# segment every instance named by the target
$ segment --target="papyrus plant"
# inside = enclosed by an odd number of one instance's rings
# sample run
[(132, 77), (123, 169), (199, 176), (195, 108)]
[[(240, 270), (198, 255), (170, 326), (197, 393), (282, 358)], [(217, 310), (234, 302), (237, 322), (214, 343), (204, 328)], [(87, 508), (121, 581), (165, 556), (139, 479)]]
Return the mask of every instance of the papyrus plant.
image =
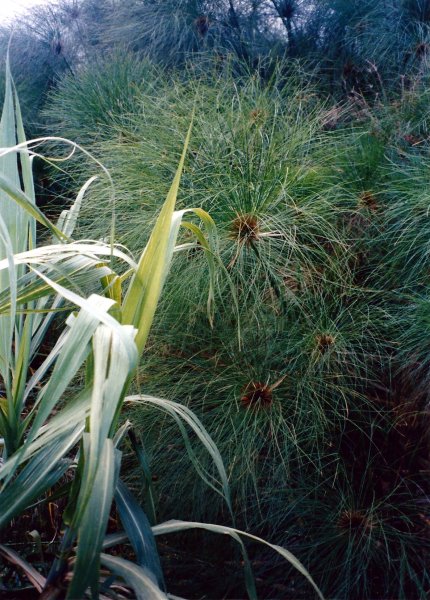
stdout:
[[(0, 404), (0, 431), (3, 447), (3, 462), (0, 472), (0, 527), (4, 528), (30, 506), (43, 500), (44, 494), (62, 481), (62, 492), (68, 499), (62, 518), (61, 551), (46, 580), (24, 561), (15, 559), (44, 597), (83, 598), (88, 592), (94, 598), (100, 597), (100, 564), (127, 582), (137, 598), (166, 598), (162, 574), (153, 534), (211, 525), (170, 522), (152, 530), (145, 514), (121, 479), (121, 443), (130, 426), (119, 422), (121, 410), (147, 339), (156, 308), (176, 246), (177, 235), (181, 222), (193, 232), (208, 258), (209, 271), (213, 262), (211, 245), (197, 224), (182, 222), (187, 210), (175, 211), (175, 204), (189, 138), (189, 132), (174, 180), (148, 242), (137, 264), (126, 253), (112, 245), (94, 242), (76, 243), (71, 239), (79, 210), (89, 180), (70, 209), (63, 212), (57, 225), (52, 224), (36, 206), (31, 173), (31, 160), (41, 143), (53, 138), (26, 142), (16, 92), (8, 69), (5, 103), (0, 130), (0, 358), (1, 391)], [(177, 420), (186, 437), (186, 425), (197, 435), (215, 463), (216, 478), (193, 457), (197, 471), (224, 498), (231, 511), (227, 477), (219, 452), (200, 423), (189, 410), (175, 403), (135, 395), (132, 401), (153, 403)], [(124, 541), (131, 543), (136, 555), (136, 564), (101, 551)], [(108, 519), (114, 500), (125, 532), (106, 538)], [(53, 244), (38, 247), (36, 243), (36, 221), (49, 230), (53, 237)], [(63, 329), (53, 344), (52, 318), (60, 309), (66, 313)], [(214, 225), (208, 213), (193, 208), (211, 238), (214, 234)], [(315, 585), (301, 564), (286, 549), (271, 546), (293, 564)], [(213, 530), (233, 536), (244, 548), (238, 530), (214, 526)], [(54, 347), (42, 361), (38, 350), (47, 341)], [(249, 571), (246, 586), (251, 597), (255, 597), (255, 589)], [(118, 263), (126, 266), (115, 272), (113, 265)], [(78, 387), (75, 383), (78, 374), (83, 381)]]

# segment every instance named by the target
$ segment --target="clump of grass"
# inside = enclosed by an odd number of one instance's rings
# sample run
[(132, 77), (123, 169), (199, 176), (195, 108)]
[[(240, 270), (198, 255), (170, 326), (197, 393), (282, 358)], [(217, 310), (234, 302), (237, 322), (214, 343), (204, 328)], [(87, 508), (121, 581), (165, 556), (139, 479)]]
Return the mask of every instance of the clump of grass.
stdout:
[[(295, 282), (292, 287), (319, 287), (324, 279), (334, 282), (350, 279), (348, 246), (342, 233), (336, 227), (338, 216), (335, 207), (342, 206), (344, 191), (333, 181), (328, 148), (336, 154), (336, 144), (323, 130), (325, 111), (310, 90), (304, 90), (293, 82), (286, 84), (280, 77), (268, 86), (257, 78), (248, 76), (237, 82), (227, 72), (220, 76), (210, 74), (185, 84), (176, 78), (165, 83), (158, 81), (152, 93), (147, 87), (138, 99), (139, 108), (132, 113), (123, 113), (120, 124), (112, 124), (104, 131), (110, 140), (97, 142), (91, 149), (110, 167), (117, 189), (115, 207), (106, 203), (103, 187), (94, 185), (82, 217), (82, 233), (103, 237), (109, 234), (105, 219), (115, 211), (116, 239), (132, 249), (139, 248), (148, 231), (164, 187), (165, 178), (173, 169), (172, 153), (168, 151), (174, 130), (181, 131), (195, 103), (196, 123), (190, 162), (184, 174), (183, 198), (185, 203), (203, 207), (212, 214), (220, 231), (219, 254), (224, 270), (219, 273), (220, 298), (229, 306), (227, 274), (233, 282), (240, 304), (253, 305), (256, 311), (261, 310), (261, 299), (277, 298), (278, 310), (282, 310), (280, 297), (287, 281)], [(193, 321), (195, 309), (200, 304), (204, 264), (199, 258), (198, 248), (193, 248), (186, 257), (175, 262), (177, 276), (167, 295), (166, 306), (184, 303), (178, 319), (186, 323)], [(68, 95), (67, 80), (54, 100), (51, 111), (53, 115), (62, 110), (62, 97)], [(191, 308), (185, 317), (186, 305)]]
[[(174, 168), (174, 156), (167, 150), (195, 107), (196, 122), (189, 163), (185, 171), (181, 206), (202, 206), (212, 214), (220, 230), (216, 245), (216, 305), (211, 324), (206, 316), (207, 266), (203, 244), (192, 242), (195, 222), (180, 236), (184, 252), (176, 257), (145, 356), (148, 365), (140, 373), (141, 387), (180, 402), (198, 413), (225, 458), (237, 521), (295, 543), (307, 565), (318, 572), (321, 585), (330, 597), (420, 597), (428, 584), (425, 566), (427, 551), (421, 507), (425, 485), (419, 471), (419, 455), (427, 452), (425, 444), (414, 444), (425, 423), (422, 401), (411, 405), (394, 396), (396, 372), (404, 374), (409, 367), (417, 376), (414, 389), (426, 386), (427, 372), (426, 257), (428, 253), (426, 155), (410, 136), (422, 137), (426, 119), (410, 127), (402, 123), (391, 132), (392, 115), (407, 115), (409, 106), (371, 107), (359, 96), (353, 98), (343, 120), (327, 128), (327, 111), (310, 90), (278, 77), (266, 86), (256, 76), (233, 80), (227, 71), (185, 81), (174, 76), (134, 99), (133, 113), (120, 113), (92, 148), (110, 166), (118, 189), (115, 206), (105, 201), (103, 185), (93, 187), (82, 231), (108, 236), (107, 216), (115, 212), (117, 239), (137, 250), (148, 234), (167, 178)], [(215, 497), (208, 503), (204, 483), (195, 480), (187, 448), (210, 475), (213, 468), (193, 437), (185, 445), (175, 428), (146, 406), (133, 411), (133, 418), (145, 432), (145, 441), (155, 468), (155, 487), (166, 515), (225, 520), (225, 506)], [(189, 506), (190, 489), (196, 502)]]
[[(211, 265), (211, 244), (196, 226), (182, 219), (186, 211), (174, 211), (191, 130), (190, 126), (175, 176), (150, 236), (137, 264), (116, 246), (98, 242), (74, 243), (71, 238), (85, 193), (93, 178), (88, 181), (69, 210), (63, 211), (55, 226), (36, 205), (30, 159), (43, 142), (55, 141), (70, 144), (74, 150), (83, 150), (72, 142), (58, 138), (39, 139), (29, 143), (25, 140), (19, 102), (7, 62), (5, 100), (0, 126), (0, 139), (3, 145), (0, 155), (0, 192), (3, 208), (0, 218), (0, 310), (2, 326), (0, 333), (0, 411), (1, 455), (0, 528), (6, 529), (10, 523), (54, 494), (68, 502), (63, 512), (59, 557), (55, 557), (46, 578), (7, 546), (1, 546), (1, 556), (24, 571), (38, 593), (50, 596), (84, 597), (88, 590), (98, 598), (101, 586), (107, 592), (117, 579), (123, 580), (127, 593), (164, 597), (165, 586), (154, 535), (198, 528), (228, 535), (239, 542), (247, 569), (246, 588), (249, 595), (255, 598), (255, 586), (240, 531), (230, 527), (178, 521), (158, 524), (155, 529), (131, 492), (120, 479), (121, 452), (119, 448), (127, 435), (143, 469), (145, 478), (150, 479), (147, 461), (128, 422), (120, 426), (119, 419), (124, 403), (145, 403), (157, 406), (175, 419), (187, 441), (186, 423), (214, 461), (215, 477), (197, 460), (188, 444), (187, 448), (198, 472), (210, 487), (222, 497), (230, 517), (234, 519), (226, 473), (219, 452), (193, 413), (174, 403), (143, 395), (127, 396), (139, 359), (144, 350), (162, 289), (175, 250), (180, 221), (195, 233)], [(68, 316), (58, 339), (35, 371), (31, 368), (42, 340), (52, 332), (51, 319), (66, 302), (76, 309), (65, 307)], [(103, 551), (129, 541), (136, 555), (136, 563)], [(107, 535), (113, 501), (125, 532), (111, 540)], [(48, 229), (56, 243), (43, 247), (36, 247), (36, 221)], [(303, 566), (285, 550), (267, 543), (274, 550), (296, 565), (322, 599), (321, 593)], [(210, 239), (214, 234), (214, 222), (203, 210), (189, 209), (204, 222)], [(112, 268), (114, 256), (127, 264), (127, 284)], [(100, 293), (87, 296), (76, 283), (94, 285)], [(77, 391), (71, 390), (75, 377), (83, 372), (83, 382)], [(101, 565), (109, 572), (108, 580), (102, 580)], [(108, 171), (96, 161), (109, 180)]]
[(306, 496), (301, 507), (299, 497), (293, 506), (296, 512), (291, 514), (296, 524), (291, 530), (291, 540), (299, 538), (295, 546), (297, 552), (301, 545), (303, 555), (318, 572), (317, 580), (328, 597), (348, 598), (393, 597), (399, 598), (424, 597), (429, 582), (425, 567), (429, 549), (419, 500), (412, 502), (408, 496), (390, 495), (370, 501), (342, 480), (346, 475), (340, 475), (339, 480), (332, 485), (326, 485), (320, 488), (313, 498)]
[[(184, 401), (203, 417), (232, 467), (231, 480), (236, 492), (236, 501), (245, 515), (278, 474), (286, 478), (293, 464), (318, 462), (329, 427), (347, 417), (351, 402), (359, 401), (367, 385), (375, 378), (373, 368), (383, 354), (380, 309), (363, 295), (364, 308), (360, 307), (353, 287), (355, 240), (344, 223), (345, 215), (366, 211), (373, 214), (369, 206), (371, 173), (383, 158), (380, 144), (362, 134), (325, 131), (326, 110), (310, 91), (279, 79), (266, 86), (254, 76), (236, 82), (227, 74), (217, 78), (210, 76), (185, 84), (178, 80), (140, 97), (141, 112), (123, 115), (121, 124), (109, 127), (110, 141), (94, 144), (94, 150), (106, 162), (118, 183), (115, 210), (117, 239), (132, 248), (138, 248), (150, 227), (165, 177), (173, 167), (168, 149), (174, 129), (180, 130), (195, 104), (195, 135), (191, 148), (191, 160), (184, 174), (183, 203), (206, 208), (218, 224), (218, 291), (213, 331), (207, 320), (203, 298), (207, 292), (205, 258), (196, 244), (174, 262), (151, 341), (151, 368), (142, 374), (147, 388), (158, 385), (166, 396)], [(103, 200), (103, 188), (95, 188), (89, 198), (85, 229), (102, 237), (108, 233), (104, 225), (113, 208)], [(166, 485), (181, 462), (179, 456), (162, 468)], [(154, 440), (163, 440), (174, 434), (154, 424)], [(181, 236), (184, 244), (190, 243), (187, 231)], [(375, 318), (369, 319), (367, 311), (373, 310)], [(195, 509), (200, 513), (205, 509), (200, 503)], [(178, 486), (188, 481), (185, 474)], [(257, 402), (259, 410), (249, 410)]]
[[(321, 588), (327, 597), (352, 598), (424, 598), (429, 584), (426, 566), (430, 548), (428, 540), (428, 514), (426, 498), (428, 494), (427, 462), (428, 448), (428, 413), (425, 409), (426, 394), (414, 392), (413, 382), (393, 377), (390, 388), (382, 386), (359, 407), (356, 403), (341, 431), (335, 427), (326, 448), (324, 467), (316, 473), (311, 463), (307, 469), (292, 472), (287, 486), (272, 489), (272, 498), (264, 498), (262, 505), (263, 512), (270, 505), (275, 512), (277, 506), (280, 528), (295, 550), (306, 562), (308, 568), (313, 568)], [(276, 581), (283, 581), (281, 573), (277, 572)], [(263, 572), (270, 577), (267, 569)]]
[[(271, 501), (271, 491), (283, 481), (287, 487), (293, 472), (308, 472), (309, 464), (319, 472), (323, 471), (327, 453), (331, 454), (331, 433), (334, 428), (341, 430), (351, 414), (369, 403), (365, 392), (377, 382), (385, 350), (381, 337), (383, 313), (377, 318), (378, 306), (373, 307), (375, 322), (359, 306), (344, 304), (308, 292), (300, 304), (282, 316), (268, 315), (256, 325), (249, 317), (248, 326), (243, 328), (239, 346), (234, 323), (217, 321), (214, 332), (202, 331), (203, 339), (191, 334), (180, 347), (172, 335), (162, 354), (152, 353), (149, 366), (142, 371), (142, 384), (148, 390), (158, 386), (168, 398), (175, 398), (193, 409), (202, 419), (219, 446), (229, 468), (229, 475), (236, 515), (250, 526), (258, 526), (264, 518), (264, 528), (273, 534), (286, 525), (275, 498)], [(146, 438), (157, 465), (157, 488), (164, 505), (169, 510), (170, 487), (174, 478), (181, 497), (191, 482), (188, 460), (182, 454), (180, 441), (168, 424), (157, 422), (154, 415), (133, 415), (134, 420), (152, 421), (151, 434)], [(222, 508), (214, 502), (209, 503), (197, 502), (191, 509), (200, 519), (205, 513), (213, 519), (222, 517)], [(169, 442), (176, 446), (170, 462), (157, 461), (158, 454)], [(195, 484), (193, 493), (198, 498), (204, 493), (203, 487)], [(191, 510), (175, 502), (174, 511)]]
[(74, 140), (88, 147), (97, 140), (110, 137), (110, 127), (125, 119), (127, 115), (138, 111), (140, 104), (136, 98), (143, 92), (148, 93), (156, 89), (159, 72), (152, 64), (133, 54), (122, 49), (116, 49), (101, 55), (95, 55), (79, 69), (79, 76), (69, 72), (63, 76), (56, 87), (51, 90), (49, 96), (49, 109), (44, 113), (50, 131), (60, 132), (63, 137)]
[(429, 187), (426, 177), (426, 171), (428, 167), (428, 161), (426, 156), (415, 156), (411, 154), (405, 154), (400, 161), (396, 160), (395, 165), (387, 180), (385, 192), (387, 199), (384, 215), (385, 226), (383, 234), (387, 250), (387, 256), (385, 260), (385, 285), (400, 288), (406, 291), (423, 289), (427, 281), (427, 260), (429, 249), (428, 224)]

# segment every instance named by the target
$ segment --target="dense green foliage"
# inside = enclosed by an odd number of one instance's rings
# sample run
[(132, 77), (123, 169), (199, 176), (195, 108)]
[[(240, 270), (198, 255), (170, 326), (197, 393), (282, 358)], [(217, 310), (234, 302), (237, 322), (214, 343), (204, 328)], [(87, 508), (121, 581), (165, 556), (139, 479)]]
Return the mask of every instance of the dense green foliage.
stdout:
[[(116, 213), (116, 239), (137, 251), (148, 234), (167, 175), (174, 171), (175, 153), (169, 155), (170, 142), (186, 129), (187, 116), (195, 109), (195, 128), (183, 181), (182, 203), (207, 209), (219, 227), (216, 307), (212, 323), (206, 316), (206, 265), (203, 253), (195, 247), (175, 258), (141, 375), (145, 389), (176, 400), (196, 411), (214, 438), (227, 464), (236, 518), (247, 527), (293, 545), (329, 597), (422, 597), (428, 585), (425, 567), (428, 554), (422, 504), (427, 485), (421, 462), (426, 454), (426, 328), (418, 320), (425, 320), (428, 239), (427, 215), (427, 118), (423, 106), (427, 88), (424, 76), (394, 102), (371, 104), (359, 97), (333, 107), (320, 99), (315, 88), (276, 69), (269, 81), (216, 66), (205, 74), (165, 75), (147, 69), (140, 88), (132, 95), (133, 109), (112, 111), (95, 136), (88, 129), (81, 132), (94, 153), (108, 166), (117, 187), (115, 207), (104, 201), (104, 185), (93, 186), (81, 219), (82, 235), (107, 236), (110, 215)], [(215, 497), (208, 502), (204, 483), (196, 479), (179, 436), (149, 408), (133, 410), (132, 419), (146, 428), (145, 441), (152, 457), (160, 501), (166, 514), (213, 520), (225, 518), (223, 506)], [(97, 105), (90, 91), (104, 74), (89, 67), (81, 77), (64, 79), (53, 96), (47, 115), (53, 127), (79, 134), (78, 124), (90, 116), (97, 123)], [(74, 171), (78, 182), (85, 167), (77, 164)], [(168, 460), (161, 460), (166, 446), (171, 449)], [(110, 59), (106, 72), (116, 69)], [(195, 452), (206, 461), (196, 445)]]
[[(205, 69), (208, 58), (215, 61), (221, 69), (225, 63), (233, 63), (238, 72), (245, 67), (258, 69), (265, 79), (271, 75), (273, 63), (281, 61), (284, 72), (294, 70), (294, 60), (298, 59), (311, 68), (325, 90), (336, 95), (362, 93), (371, 98), (383, 97), (389, 91), (410, 85), (413, 77), (423, 72), (428, 58), (430, 13), (428, 0), (316, 0), (311, 3), (306, 0), (109, 0), (57, 0), (46, 5), (38, 6), (14, 24), (12, 65), (16, 74), (26, 112), (33, 122), (46, 98), (46, 93), (64, 73), (76, 74), (88, 62), (107, 52), (126, 47), (136, 54), (164, 66), (182, 68), (191, 61), (196, 69)], [(0, 44), (8, 44), (10, 29), (4, 26), (0, 33)]]
[[(72, 242), (72, 238), (85, 193), (95, 178), (88, 180), (69, 209), (63, 210), (56, 226), (36, 207), (31, 164), (41, 143), (65, 143), (94, 161), (92, 156), (72, 142), (57, 137), (26, 142), (18, 98), (7, 61), (5, 98), (0, 127), (0, 196), (2, 207), (0, 218), (0, 321), (0, 435), (1, 455), (0, 529), (8, 529), (15, 518), (20, 523), (30, 510), (56, 497), (64, 503), (57, 555), (51, 563), (42, 560), (46, 577), (7, 545), (0, 544), (0, 555), (23, 571), (41, 596), (74, 598), (99, 597), (101, 589), (108, 593), (118, 577), (137, 598), (167, 600), (163, 574), (154, 536), (198, 528), (230, 536), (240, 544), (245, 568), (245, 585), (250, 599), (256, 598), (255, 583), (241, 535), (264, 544), (282, 556), (306, 577), (321, 599), (322, 595), (303, 565), (289, 551), (234, 528), (190, 521), (171, 521), (152, 527), (148, 517), (120, 477), (123, 440), (128, 438), (140, 464), (149, 498), (150, 476), (144, 450), (140, 447), (128, 421), (119, 426), (123, 404), (152, 405), (175, 420), (186, 442), (189, 428), (211, 457), (216, 472), (209, 471), (189, 447), (189, 455), (199, 476), (221, 497), (234, 523), (229, 486), (223, 463), (215, 444), (193, 413), (175, 403), (140, 394), (127, 396), (149, 333), (174, 252), (182, 249), (176, 245), (180, 225), (195, 231), (199, 245), (204, 251), (210, 268), (213, 263), (212, 245), (195, 225), (184, 220), (184, 214), (195, 214), (206, 227), (210, 241), (214, 236), (214, 222), (203, 209), (174, 210), (191, 131), (191, 127), (168, 193), (137, 264), (114, 244)], [(135, 562), (102, 551), (125, 543), (134, 550)], [(55, 244), (37, 246), (36, 222), (50, 230)], [(108, 523), (114, 507), (124, 531), (107, 537)], [(56, 340), (53, 318), (65, 311), (67, 317)], [(116, 259), (127, 267), (126, 275), (120, 275), (112, 268)], [(147, 506), (153, 526), (157, 519), (152, 498)], [(43, 555), (41, 533), (34, 531), (40, 550)], [(112, 181), (104, 166), (96, 161), (111, 185)], [(52, 345), (45, 358), (42, 354), (42, 347)], [(100, 568), (108, 569), (109, 576), (104, 580)], [(81, 384), (73, 386), (78, 375), (84, 376)]]
[[(36, 57), (42, 46), (52, 59), (44, 76), (43, 92), (34, 114), (39, 126), (83, 144), (109, 170), (116, 190), (114, 199), (104, 178), (91, 183), (77, 226), (79, 237), (108, 240), (111, 235), (138, 257), (150, 235), (182, 151), (182, 142), (194, 113), (194, 125), (177, 208), (202, 208), (210, 214), (218, 227), (209, 250), (196, 212), (179, 234), (179, 243), (139, 371), (137, 385), (144, 394), (162, 396), (194, 411), (217, 446), (225, 463), (236, 524), (293, 550), (328, 598), (426, 598), (429, 592), (429, 429), (428, 408), (430, 295), (429, 290), (429, 49), (430, 3), (426, 0), (285, 0), (75, 1), (62, 1), (48, 10), (40, 7), (31, 36), (24, 21), (18, 31)], [(230, 513), (222, 497), (206, 486), (218, 469), (197, 434), (184, 439), (175, 422), (146, 402), (130, 406), (127, 414), (142, 435), (152, 474), (151, 504), (162, 517), (229, 523)], [(294, 572), (255, 549), (255, 560), (267, 585), (262, 594), (300, 597)], [(72, 157), (67, 174), (56, 169), (48, 175), (66, 203), (86, 181), (90, 160), (81, 155)], [(136, 459), (127, 461), (127, 482), (148, 507), (148, 484), (142, 485)], [(28, 78), (21, 91), (31, 97), (42, 90), (41, 81)], [(196, 464), (206, 475), (196, 478)]]

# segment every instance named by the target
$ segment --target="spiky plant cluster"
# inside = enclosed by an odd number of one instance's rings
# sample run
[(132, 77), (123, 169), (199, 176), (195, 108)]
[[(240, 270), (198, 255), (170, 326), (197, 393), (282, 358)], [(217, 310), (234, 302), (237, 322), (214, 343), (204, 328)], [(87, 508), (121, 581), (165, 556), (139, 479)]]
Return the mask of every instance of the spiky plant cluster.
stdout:
[[(218, 322), (213, 333), (207, 332), (201, 341), (194, 336), (180, 348), (172, 343), (164, 345), (164, 356), (153, 355), (148, 370), (142, 374), (142, 386), (151, 392), (158, 388), (165, 394), (197, 410), (220, 445), (229, 465), (237, 518), (244, 519), (248, 526), (258, 527), (263, 523), (274, 536), (282, 519), (278, 513), (277, 499), (271, 504), (271, 491), (276, 488), (288, 496), (291, 477), (300, 473), (321, 472), (324, 468), (325, 455), (332, 453), (331, 434), (333, 428), (340, 428), (357, 406), (366, 406), (365, 388), (375, 379), (376, 367), (381, 360), (377, 326), (370, 322), (360, 307), (336, 304), (321, 296), (316, 298), (309, 293), (300, 306), (275, 320), (270, 316), (258, 323), (250, 318), (239, 342), (230, 324)], [(167, 423), (161, 424), (147, 411), (133, 416), (139, 421), (153, 423), (148, 444), (153, 447), (159, 493), (164, 497), (174, 479), (183, 496), (191, 485), (196, 497), (203, 497), (206, 487), (193, 482), (190, 477), (189, 460), (180, 442), (173, 452), (174, 460), (162, 463), (156, 459), (158, 452), (172, 440), (174, 428)], [(215, 516), (221, 509), (214, 503), (197, 502), (193, 510), (198, 516), (208, 512)], [(194, 447), (200, 461), (206, 462), (204, 454)], [(176, 504), (173, 510), (183, 510)], [(258, 508), (263, 501), (265, 510)], [(174, 475), (180, 469), (180, 478)]]
[(158, 75), (156, 68), (151, 64), (124, 50), (114, 50), (101, 56), (96, 55), (81, 68), (78, 77), (69, 72), (59, 81), (57, 86), (51, 91), (50, 98), (51, 107), (48, 115), (50, 126), (63, 135), (77, 140), (86, 147), (97, 139), (106, 136), (109, 126), (115, 124), (120, 115), (122, 122), (127, 114), (136, 113), (141, 106), (134, 101), (138, 94), (156, 88)]
[(354, 415), (341, 434), (336, 434), (332, 442), (338, 445), (336, 466), (328, 465), (320, 477), (319, 486), (307, 492), (297, 482), (296, 499), (289, 508), (292, 526), (287, 529), (287, 536), (292, 542), (296, 538), (297, 547), (302, 547), (303, 556), (319, 571), (322, 584), (328, 595), (336, 597), (388, 597), (390, 593), (399, 598), (424, 598), (428, 591), (429, 581), (426, 566), (429, 557), (430, 545), (428, 526), (428, 435), (429, 419), (425, 394), (414, 392), (410, 382), (401, 377), (391, 382), (390, 388), (376, 392), (367, 410)]
[(221, 61), (226, 60), (228, 56), (251, 61), (258, 58), (260, 53), (267, 54), (269, 50), (269, 41), (259, 26), (261, 17), (259, 7), (251, 2), (240, 3), (223, 0), (172, 0), (151, 2), (146, 0), (141, 2), (120, 3), (106, 30), (107, 39), (114, 44), (127, 44), (158, 63), (170, 66), (181, 66), (192, 57), (199, 61), (202, 54), (216, 56)]
[[(361, 97), (353, 97), (346, 107), (325, 108), (311, 89), (278, 73), (268, 86), (256, 75), (237, 78), (216, 69), (198, 77), (154, 74), (151, 70), (125, 110), (111, 98), (110, 105), (120, 107), (103, 122), (102, 134), (87, 138), (93, 151), (111, 171), (117, 192), (115, 202), (107, 202), (103, 184), (95, 182), (82, 209), (81, 235), (109, 237), (111, 215), (115, 217), (115, 237), (137, 252), (145, 242), (165, 191), (163, 183), (175, 169), (175, 141), (181, 139), (194, 109), (194, 131), (178, 206), (197, 206), (208, 210), (219, 227), (214, 246), (215, 289), (210, 290), (204, 249), (185, 229), (148, 346), (145, 368), (138, 379), (143, 392), (173, 398), (196, 411), (218, 446), (228, 467), (236, 519), (250, 528), (293, 546), (329, 598), (424, 598), (430, 588), (427, 573), (429, 531), (428, 498), (428, 335), (428, 249), (427, 114), (416, 115), (425, 97), (425, 77), (394, 102), (371, 104)], [(192, 434), (185, 443), (172, 424), (147, 407), (133, 409), (133, 422), (141, 423), (154, 471), (154, 486), (167, 517), (227, 520), (222, 501), (208, 491), (212, 465)], [(66, 79), (53, 99), (51, 115), (66, 128), (97, 113), (99, 99), (91, 93), (91, 68), (78, 79)], [(205, 483), (195, 478), (193, 468), (198, 463), (209, 475)], [(205, 304), (210, 291), (215, 297), (215, 310)], [(129, 477), (138, 488), (137, 477), (131, 471)], [(75, 176), (79, 180), (81, 165), (75, 165)]]
[[(210, 210), (221, 231), (220, 250), (224, 265), (234, 278), (246, 279), (251, 270), (255, 280), (263, 280), (272, 293), (289, 278), (315, 285), (323, 275), (334, 281), (339, 262), (347, 262), (342, 236), (336, 231), (333, 203), (341, 202), (342, 190), (330, 183), (330, 161), (322, 158), (324, 145), (331, 145), (329, 138), (322, 140), (320, 136), (324, 113), (311, 90), (300, 90), (290, 83), (287, 89), (266, 91), (257, 80), (248, 77), (240, 83), (240, 89), (235, 93), (233, 80), (228, 74), (186, 85), (174, 80), (151, 90), (149, 83), (139, 106), (130, 114), (123, 114), (122, 123), (111, 122), (104, 132), (109, 139), (95, 144), (94, 149), (107, 164), (118, 183), (115, 211), (117, 237), (137, 249), (141, 244), (157, 206), (161, 185), (160, 174), (169, 172), (174, 167), (167, 150), (188, 120), (196, 103), (195, 134), (182, 192), (193, 204)], [(84, 103), (91, 93), (85, 94), (87, 73), (74, 84), (65, 80), (54, 99), (50, 115), (67, 130), (72, 118), (77, 122), (93, 109)], [(91, 230), (103, 236), (109, 231), (104, 219), (94, 219), (93, 205), (89, 205), (88, 215), (91, 220)], [(98, 216), (111, 214), (113, 207), (106, 205), (102, 188), (99, 195), (93, 194)], [(181, 267), (191, 266), (190, 275), (193, 280), (199, 280), (194, 264), (198, 259), (198, 252), (193, 251)], [(79, 85), (80, 89), (74, 114), (64, 103), (66, 98), (73, 102)], [(134, 206), (138, 217), (131, 222), (127, 214)], [(319, 188), (325, 174), (328, 180), (323, 195)], [(249, 270), (242, 274), (238, 264)], [(241, 282), (244, 291), (252, 287)], [(149, 131), (154, 131), (155, 138), (149, 138)]]

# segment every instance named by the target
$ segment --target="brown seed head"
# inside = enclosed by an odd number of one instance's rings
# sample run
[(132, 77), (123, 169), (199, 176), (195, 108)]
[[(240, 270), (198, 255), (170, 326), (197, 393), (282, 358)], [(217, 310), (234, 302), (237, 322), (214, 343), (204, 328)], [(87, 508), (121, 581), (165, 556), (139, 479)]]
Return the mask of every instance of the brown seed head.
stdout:
[(324, 353), (328, 351), (330, 347), (334, 345), (335, 343), (335, 339), (332, 335), (328, 334), (320, 334), (316, 336), (316, 342), (318, 350), (322, 353)]
[(358, 510), (344, 510), (341, 514), (337, 522), (337, 526), (342, 532), (359, 531), (357, 530), (365, 531), (369, 531), (374, 528), (374, 524), (371, 518), (363, 512)]
[(239, 215), (232, 221), (231, 226), (231, 231), (232, 237), (236, 240), (247, 243), (250, 243), (259, 239), (259, 224), (257, 219), (254, 215), (250, 214), (246, 214), (242, 215)]
[(271, 405), (273, 400), (272, 389), (267, 385), (260, 382), (249, 382), (242, 390), (243, 394), (241, 398), (242, 406), (249, 409), (267, 408)]
[(375, 196), (369, 191), (365, 191), (360, 194), (358, 202), (359, 206), (359, 207), (363, 207), (366, 208), (372, 212), (376, 212), (378, 208), (378, 204)]
[(263, 124), (266, 119), (268, 115), (266, 111), (260, 108), (256, 108), (251, 111), (249, 115), (249, 119), (252, 124), (259, 125)]

